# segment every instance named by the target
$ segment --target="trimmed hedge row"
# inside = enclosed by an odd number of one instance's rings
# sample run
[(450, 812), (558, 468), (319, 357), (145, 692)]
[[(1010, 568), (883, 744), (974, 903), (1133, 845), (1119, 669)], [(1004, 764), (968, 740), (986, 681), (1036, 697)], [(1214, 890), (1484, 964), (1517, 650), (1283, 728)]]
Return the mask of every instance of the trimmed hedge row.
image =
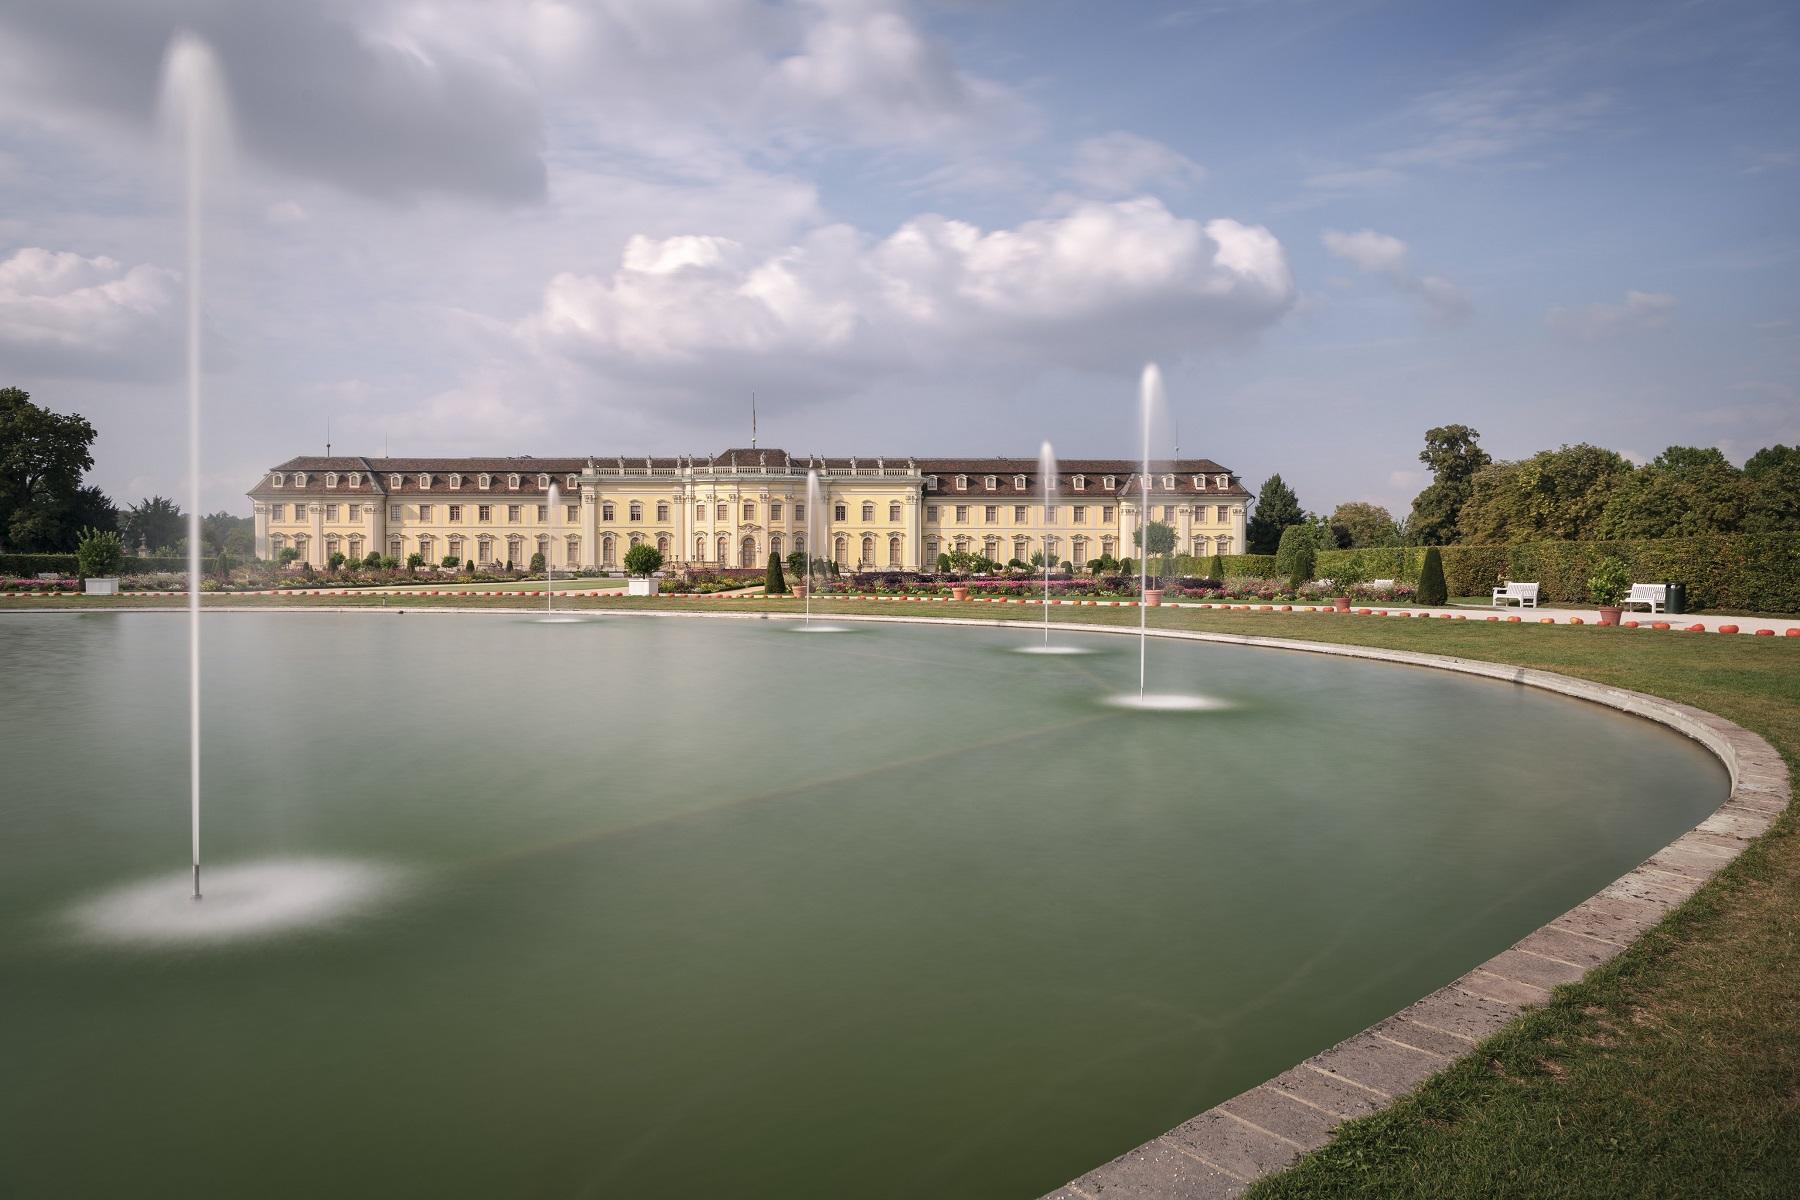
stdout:
[[(1361, 575), (1365, 579), (1392, 579), (1416, 584), (1423, 564), (1425, 546), (1406, 547), (1377, 547), (1341, 550), (1323, 550), (1318, 553), (1315, 568), (1317, 576), (1322, 579), (1336, 578), (1348, 564), (1357, 563), (1362, 567)], [(1449, 567), (1448, 551), (1453, 548), (1440, 548), (1445, 554), (1445, 567)]]
[[(39, 573), (55, 571), (67, 575), (74, 575), (78, 573), (77, 558), (73, 553), (66, 554), (0, 553), (0, 575), (16, 577), (34, 577)], [(165, 571), (185, 572), (188, 566), (184, 557), (140, 557), (126, 556), (120, 573), (126, 575)]]
[(1268, 578), (1274, 577), (1276, 572), (1274, 555), (1250, 554), (1220, 556), (1224, 575), (1228, 578), (1241, 577)]
[(1532, 542), (1498, 546), (1443, 546), (1443, 563), (1452, 595), (1485, 596), (1504, 579), (1539, 582), (1543, 599), (1566, 603), (1589, 604), (1587, 581), (1603, 558), (1614, 555), (1624, 563), (1632, 582), (1676, 581), (1686, 584), (1689, 609), (1735, 609), (1773, 613), (1800, 612), (1800, 533), (1711, 535), (1686, 538), (1600, 542)]

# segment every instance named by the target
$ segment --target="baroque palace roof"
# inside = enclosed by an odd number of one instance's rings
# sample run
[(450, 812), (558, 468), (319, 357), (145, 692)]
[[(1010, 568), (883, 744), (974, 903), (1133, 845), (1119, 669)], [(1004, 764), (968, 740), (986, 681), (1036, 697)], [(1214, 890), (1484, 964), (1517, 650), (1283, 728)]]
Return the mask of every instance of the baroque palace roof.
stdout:
[[(1037, 458), (971, 457), (795, 456), (783, 450), (738, 447), (710, 456), (505, 456), (443, 457), (295, 456), (270, 469), (248, 493), (257, 499), (299, 494), (345, 497), (406, 493), (500, 495), (538, 495), (540, 474), (566, 489), (569, 477), (593, 471), (603, 476), (675, 478), (693, 474), (790, 473), (816, 468), (833, 475), (923, 476), (927, 493), (942, 496), (1041, 496), (1042, 482)], [(1124, 496), (1136, 491), (1141, 464), (1126, 458), (1059, 459), (1056, 490), (1064, 496)], [(1229, 469), (1205, 457), (1152, 461), (1153, 492), (1246, 498), (1250, 495)], [(482, 474), (491, 477), (488, 489), (477, 486)], [(957, 478), (966, 476), (966, 487), (956, 487)]]

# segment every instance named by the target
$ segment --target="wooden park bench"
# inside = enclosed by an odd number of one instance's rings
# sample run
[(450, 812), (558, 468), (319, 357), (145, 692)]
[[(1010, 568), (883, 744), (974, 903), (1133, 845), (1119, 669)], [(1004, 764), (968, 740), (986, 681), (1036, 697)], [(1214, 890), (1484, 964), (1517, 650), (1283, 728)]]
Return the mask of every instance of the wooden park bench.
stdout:
[(1501, 607), (1515, 600), (1522, 607), (1538, 607), (1540, 584), (1535, 582), (1521, 582), (1507, 581), (1503, 587), (1493, 589), (1492, 606)]
[(1622, 603), (1622, 607), (1628, 607), (1637, 604), (1647, 605), (1651, 613), (1665, 612), (1667, 607), (1667, 585), (1658, 583), (1637, 583), (1632, 585), (1629, 594)]

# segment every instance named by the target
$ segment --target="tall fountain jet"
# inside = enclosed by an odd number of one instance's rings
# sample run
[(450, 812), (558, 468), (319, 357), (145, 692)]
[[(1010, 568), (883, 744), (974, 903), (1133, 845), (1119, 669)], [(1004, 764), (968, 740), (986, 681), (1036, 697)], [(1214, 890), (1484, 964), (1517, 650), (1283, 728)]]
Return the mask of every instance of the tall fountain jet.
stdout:
[(553, 610), (554, 576), (552, 562), (557, 540), (555, 531), (558, 525), (558, 515), (560, 507), (560, 492), (557, 484), (552, 482), (547, 493), (547, 525), (551, 532), (549, 540), (546, 544), (545, 560), (546, 580), (546, 615), (549, 616)]
[(200, 611), (201, 559), (201, 504), (200, 485), (202, 365), (201, 307), (202, 297), (202, 238), (206, 180), (216, 171), (227, 144), (226, 107), (220, 71), (209, 45), (184, 31), (171, 40), (163, 66), (161, 109), (180, 154), (185, 211), (186, 383), (188, 418), (188, 559), (190, 782), (191, 834), (193, 900), (201, 900)]
[[(1043, 497), (1044, 519), (1048, 530), (1057, 482), (1057, 464), (1051, 442), (1045, 439), (1040, 448), (1039, 467)], [(1050, 580), (1053, 557), (1050, 546), (1048, 533), (1046, 533), (1043, 549), (1043, 650), (1047, 654), (1050, 650)]]
[(813, 565), (817, 552), (816, 522), (823, 503), (821, 486), (817, 469), (809, 469), (807, 477), (806, 494), (807, 513), (805, 527), (806, 545), (805, 549), (806, 569), (805, 624), (810, 627), (814, 588)]
[(1140, 575), (1139, 610), (1140, 618), (1140, 701), (1145, 696), (1147, 672), (1147, 568), (1149, 549), (1149, 536), (1151, 472), (1150, 453), (1153, 418), (1164, 402), (1163, 385), (1159, 367), (1154, 363), (1147, 363), (1143, 371), (1140, 383), (1140, 398), (1142, 437), (1142, 469), (1138, 528)]

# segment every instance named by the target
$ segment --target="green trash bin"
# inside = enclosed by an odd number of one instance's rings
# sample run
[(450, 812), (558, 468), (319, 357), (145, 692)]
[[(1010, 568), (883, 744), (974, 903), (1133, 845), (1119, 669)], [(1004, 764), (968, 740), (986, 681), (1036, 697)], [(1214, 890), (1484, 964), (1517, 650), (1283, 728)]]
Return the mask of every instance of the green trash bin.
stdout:
[(1670, 614), (1681, 614), (1687, 611), (1685, 583), (1666, 581), (1666, 611)]

